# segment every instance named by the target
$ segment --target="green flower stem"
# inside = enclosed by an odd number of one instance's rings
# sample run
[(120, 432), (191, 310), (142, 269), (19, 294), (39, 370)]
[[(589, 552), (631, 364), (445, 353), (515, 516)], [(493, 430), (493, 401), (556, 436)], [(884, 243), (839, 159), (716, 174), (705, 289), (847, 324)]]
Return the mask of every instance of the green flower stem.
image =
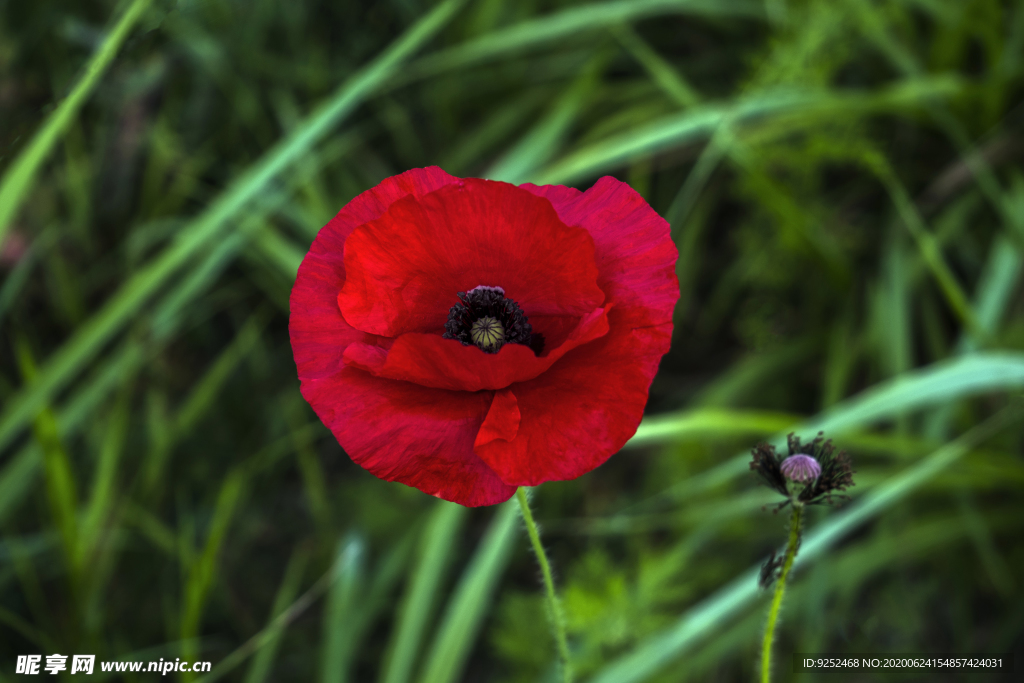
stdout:
[(762, 683), (769, 683), (770, 678), (771, 649), (776, 624), (785, 592), (787, 578), (795, 559), (800, 544), (803, 507), (803, 503), (793, 502), (789, 539), (780, 575), (778, 579), (769, 613), (763, 642), (762, 655), (761, 679)]
[(565, 620), (556, 593), (549, 561), (540, 540), (538, 529), (530, 510), (525, 487), (518, 487), (516, 494), (527, 530), (542, 572), (547, 594), (547, 605), (550, 618), (558, 648), (562, 666), (563, 682), (571, 683), (573, 679), (567, 642)]

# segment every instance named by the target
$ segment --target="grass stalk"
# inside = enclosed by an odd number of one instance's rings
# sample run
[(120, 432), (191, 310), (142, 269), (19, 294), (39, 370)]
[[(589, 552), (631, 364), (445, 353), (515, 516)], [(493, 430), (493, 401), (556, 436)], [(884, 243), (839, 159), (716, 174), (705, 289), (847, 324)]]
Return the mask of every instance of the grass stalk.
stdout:
[(84, 73), (70, 93), (47, 118), (30, 142), (7, 169), (0, 181), (0, 243), (27, 194), (39, 168), (95, 87), (136, 23), (150, 5), (151, 0), (134, 0), (113, 29), (107, 36), (87, 66)]

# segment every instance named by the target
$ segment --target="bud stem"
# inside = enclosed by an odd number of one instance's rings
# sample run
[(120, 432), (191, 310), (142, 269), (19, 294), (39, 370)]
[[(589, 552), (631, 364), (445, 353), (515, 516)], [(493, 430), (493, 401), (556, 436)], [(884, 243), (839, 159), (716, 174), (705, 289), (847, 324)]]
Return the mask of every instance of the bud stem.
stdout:
[(761, 676), (762, 683), (770, 683), (771, 648), (776, 624), (785, 592), (786, 582), (800, 545), (803, 509), (804, 505), (793, 500), (789, 539), (784, 560), (774, 593), (769, 613), (763, 642)]
[(547, 608), (549, 620), (552, 626), (562, 665), (562, 678), (564, 683), (572, 683), (573, 679), (566, 634), (565, 620), (555, 590), (550, 564), (540, 540), (538, 529), (531, 513), (525, 487), (519, 487), (516, 493), (525, 525), (542, 572), (547, 595)]

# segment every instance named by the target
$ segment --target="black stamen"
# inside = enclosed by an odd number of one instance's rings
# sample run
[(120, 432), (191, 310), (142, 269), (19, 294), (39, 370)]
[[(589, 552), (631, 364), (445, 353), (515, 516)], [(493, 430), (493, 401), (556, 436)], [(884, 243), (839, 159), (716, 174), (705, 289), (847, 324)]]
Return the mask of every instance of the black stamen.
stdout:
[(516, 301), (504, 297), (504, 290), (499, 287), (478, 286), (471, 291), (458, 293), (459, 302), (450, 308), (443, 338), (459, 340), (463, 345), (474, 345), (487, 353), (496, 353), (504, 344), (511, 343), (531, 345), (532, 328)]

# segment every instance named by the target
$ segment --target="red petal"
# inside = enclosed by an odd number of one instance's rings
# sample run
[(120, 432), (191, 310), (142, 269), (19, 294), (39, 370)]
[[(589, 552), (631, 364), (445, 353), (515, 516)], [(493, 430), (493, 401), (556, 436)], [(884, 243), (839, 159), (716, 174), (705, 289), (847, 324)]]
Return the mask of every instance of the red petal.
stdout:
[(610, 332), (604, 337), (575, 349), (539, 377), (513, 386), (521, 419), (514, 440), (497, 440), (476, 444), (475, 451), (507, 484), (536, 485), (545, 481), (573, 479), (597, 467), (621, 448), (638, 427), (658, 363), (670, 346), (672, 312), (679, 295), (675, 266), (677, 251), (671, 241), (667, 222), (657, 215), (635, 191), (613, 178), (603, 178), (585, 193), (558, 186), (521, 186), (550, 200), (563, 221), (587, 229), (594, 238), (600, 285), (615, 308), (609, 315)]
[(474, 442), (474, 448), (498, 440), (509, 442), (515, 438), (520, 421), (520, 413), (518, 409), (517, 400), (511, 390), (506, 389), (495, 393), (490, 408)]
[(502, 287), (507, 297), (517, 302), (527, 316), (583, 316), (604, 302), (605, 295), (597, 285), (598, 273), (594, 263), (592, 239), (587, 231), (562, 223), (549, 202), (510, 184), (476, 179), (464, 179), (422, 197), (397, 200), (384, 215), (357, 228), (345, 243), (345, 264), (348, 276), (337, 301), (346, 320), (354, 327), (370, 333), (392, 337), (411, 332), (441, 333), (450, 307), (458, 301), (455, 294), (481, 285)]
[(599, 272), (598, 284), (617, 308), (612, 325), (624, 323), (633, 327), (657, 325), (670, 320), (680, 293), (675, 268), (678, 252), (671, 238), (668, 223), (651, 208), (638, 193), (626, 184), (611, 177), (604, 177), (585, 192), (559, 186), (521, 185), (522, 189), (549, 199), (563, 222), (585, 228), (594, 240), (596, 264)]
[(493, 505), (510, 499), (516, 487), (505, 484), (473, 453), (473, 445), (492, 403), (491, 393), (448, 392), (375, 377), (353, 368), (346, 368), (331, 378), (302, 382), (302, 393), (354, 462), (379, 478), (402, 483), (443, 499), (467, 506)]
[(506, 344), (495, 354), (488, 354), (474, 346), (463, 346), (458, 340), (446, 339), (434, 334), (411, 333), (400, 336), (388, 350), (371, 344), (354, 343), (345, 350), (345, 364), (368, 371), (377, 376), (406, 381), (428, 387), (451, 390), (474, 391), (502, 389), (516, 382), (526, 381), (541, 375), (572, 349), (605, 335), (609, 329), (607, 308), (598, 308), (583, 318), (562, 344), (544, 356), (535, 356), (531, 348), (518, 344)]
[(531, 381), (515, 384), (511, 389), (516, 395), (520, 420), (515, 438), (511, 440), (476, 441), (475, 453), (508, 484), (533, 486), (551, 480), (569, 480), (591, 471), (620, 449), (635, 432), (642, 417), (650, 385), (661, 357), (668, 350), (671, 334), (671, 322), (658, 326), (633, 330), (613, 326), (609, 334), (568, 354), (548, 371)]
[(411, 194), (418, 197), (458, 180), (436, 167), (415, 169), (387, 179), (377, 186), (355, 197), (319, 232), (301, 265), (291, 293), (289, 330), (300, 381), (336, 374), (342, 368), (342, 355), (346, 346), (355, 341), (371, 343), (377, 338), (352, 328), (342, 317), (337, 305), (337, 294), (341, 290), (345, 277), (343, 254), (346, 238), (359, 225), (380, 217), (394, 201)]

